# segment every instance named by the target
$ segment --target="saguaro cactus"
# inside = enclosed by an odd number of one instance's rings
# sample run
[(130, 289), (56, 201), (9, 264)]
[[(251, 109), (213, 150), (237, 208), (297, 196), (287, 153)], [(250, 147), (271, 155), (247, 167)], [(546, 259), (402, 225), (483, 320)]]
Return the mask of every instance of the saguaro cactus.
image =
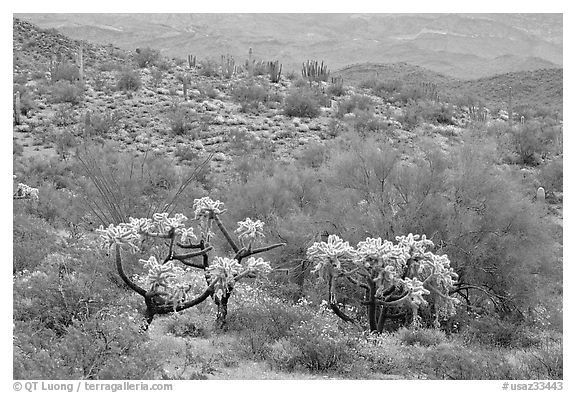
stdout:
[(189, 84), (190, 86), (191, 80), (191, 76), (187, 74), (183, 73), (181, 73), (177, 75), (177, 79), (183, 84), (183, 96), (185, 101), (187, 100), (188, 94), (187, 95), (188, 89)]
[(81, 83), (84, 83), (84, 70), (83, 51), (83, 43), (80, 43), (80, 44), (77, 55), (77, 64), (79, 68), (79, 78)]
[(537, 202), (542, 203), (546, 202), (545, 201), (545, 190), (543, 187), (539, 187), (537, 190), (536, 196)]
[(17, 125), (21, 124), (21, 96), (20, 91), (16, 91), (14, 95), (14, 123)]
[(438, 256), (425, 249), (434, 244), (424, 236), (410, 234), (406, 236), (396, 237), (397, 244), (378, 238), (369, 238), (359, 243), (355, 249), (337, 236), (331, 234), (325, 242), (314, 243), (307, 251), (308, 259), (315, 263), (314, 269), (328, 285), (328, 303), (335, 314), (345, 321), (354, 322), (354, 318), (347, 315), (338, 305), (336, 290), (337, 280), (343, 278), (365, 291), (365, 295), (361, 302), (366, 308), (370, 331), (382, 332), (389, 321), (400, 318), (410, 319), (412, 324), (416, 325), (420, 324), (419, 309), (430, 305), (434, 326), (439, 326), (439, 319), (453, 314), (458, 300), (449, 295), (457, 275), (450, 266), (450, 262), (446, 255)]
[(513, 87), (509, 86), (508, 91), (508, 121), (509, 125), (512, 125), (513, 123), (513, 109), (512, 92), (512, 88)]
[[(130, 218), (129, 222), (98, 229), (103, 244), (110, 249), (114, 248), (116, 267), (121, 278), (129, 288), (143, 297), (146, 305), (146, 321), (151, 323), (155, 315), (181, 311), (199, 304), (211, 296), (218, 307), (216, 322), (218, 328), (224, 328), (226, 321), (228, 300), (233, 292), (235, 283), (244, 278), (267, 274), (271, 269), (270, 264), (261, 258), (256, 259), (253, 255), (285, 245), (281, 243), (257, 248), (251, 248), (258, 238), (263, 237), (263, 222), (247, 219), (239, 223), (237, 231), (241, 247), (239, 247), (218, 217), (225, 212), (222, 202), (205, 197), (194, 201), (194, 220), (199, 223), (200, 237), (196, 236), (192, 227), (186, 228), (184, 223), (189, 219), (180, 213), (169, 218), (168, 213), (155, 213), (152, 219), (142, 218), (138, 219)], [(139, 260), (148, 270), (148, 275), (140, 282), (136, 282), (125, 273), (122, 262), (121, 251), (122, 245), (134, 251), (139, 248), (138, 244), (144, 237), (161, 239), (166, 242), (167, 249), (164, 257), (160, 261), (153, 255), (147, 260)], [(215, 257), (211, 262), (208, 253), (214, 249), (210, 244), (213, 235), (212, 229), (214, 222), (230, 245), (235, 254), (233, 258)], [(194, 297), (190, 293), (192, 287), (188, 282), (183, 270), (177, 263), (204, 271), (206, 286), (203, 291)], [(201, 257), (201, 261), (193, 261), (196, 257)], [(190, 253), (184, 250), (195, 250)], [(192, 240), (199, 241), (192, 244)]]
[(247, 70), (250, 77), (254, 76), (254, 63), (253, 54), (253, 50), (251, 47), (249, 48), (248, 59), (246, 65)]

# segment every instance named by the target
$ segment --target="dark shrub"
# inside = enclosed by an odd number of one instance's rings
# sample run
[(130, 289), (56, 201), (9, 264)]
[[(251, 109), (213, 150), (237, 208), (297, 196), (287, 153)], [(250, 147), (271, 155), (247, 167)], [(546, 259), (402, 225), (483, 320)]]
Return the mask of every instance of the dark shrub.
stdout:
[[(42, 261), (46, 256), (57, 249), (57, 237), (54, 229), (44, 220), (26, 213), (18, 213), (13, 216), (13, 271), (18, 272), (25, 269), (31, 271), (35, 269)], [(25, 203), (28, 201), (15, 201), (15, 203)]]
[(160, 56), (160, 52), (157, 50), (148, 47), (146, 48), (137, 48), (134, 55), (134, 59), (139, 68), (144, 68), (152, 66), (159, 60)]
[(80, 79), (79, 69), (76, 65), (64, 62), (57, 65), (53, 71), (51, 77), (51, 81), (55, 82), (63, 80), (73, 83)]
[(65, 80), (62, 80), (57, 82), (52, 86), (51, 91), (51, 96), (52, 102), (57, 103), (69, 103), (73, 105), (78, 105), (83, 99), (84, 92), (83, 87)]
[(117, 90), (126, 91), (124, 92), (131, 91), (136, 91), (140, 88), (141, 84), (141, 79), (139, 73), (131, 69), (127, 68), (117, 74), (116, 80), (117, 78), (116, 86)]
[(312, 90), (308, 89), (294, 89), (286, 96), (284, 104), (284, 115), (291, 117), (307, 117), (311, 118), (316, 117), (320, 114), (320, 105), (318, 101), (318, 98)]

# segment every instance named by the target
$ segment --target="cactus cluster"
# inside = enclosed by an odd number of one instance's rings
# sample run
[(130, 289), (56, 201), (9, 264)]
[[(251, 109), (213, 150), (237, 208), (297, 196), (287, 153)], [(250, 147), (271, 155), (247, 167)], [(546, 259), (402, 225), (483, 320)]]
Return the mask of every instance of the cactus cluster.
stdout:
[(302, 74), (303, 78), (308, 80), (310, 83), (314, 82), (327, 81), (330, 74), (330, 72), (327, 67), (322, 60), (320, 64), (315, 60), (308, 60), (302, 64)]
[(34, 188), (22, 183), (18, 183), (17, 188), (14, 194), (13, 195), (13, 199), (23, 199), (38, 200), (39, 198), (39, 190), (36, 188)]
[(364, 241), (359, 242), (355, 249), (336, 235), (330, 235), (326, 241), (314, 243), (307, 251), (307, 257), (314, 265), (313, 272), (318, 273), (328, 286), (328, 302), (333, 311), (344, 320), (354, 322), (353, 318), (345, 314), (338, 304), (336, 292), (337, 280), (343, 278), (366, 291), (361, 303), (366, 306), (370, 330), (380, 332), (395, 319), (402, 318), (414, 325), (420, 324), (419, 310), (428, 306), (434, 318), (433, 325), (437, 327), (440, 319), (452, 315), (459, 301), (451, 295), (457, 275), (452, 268), (446, 255), (438, 255), (426, 250), (434, 244), (424, 235), (410, 235), (396, 237), (396, 243), (378, 238), (368, 238)]
[(233, 77), (234, 75), (238, 74), (238, 66), (235, 65), (235, 61), (233, 57), (226, 55), (227, 56), (222, 55), (221, 58), (221, 64), (222, 74), (223, 78), (229, 79)]
[(280, 64), (278, 60), (274, 60), (276, 61), (271, 61), (267, 62), (267, 65), (268, 73), (270, 77), (270, 81), (273, 83), (277, 83), (280, 81), (282, 70), (282, 64)]
[(420, 82), (419, 87), (423, 94), (426, 99), (437, 102), (440, 102), (440, 97), (438, 87), (435, 83), (427, 81), (424, 81)]
[[(262, 221), (248, 218), (238, 223), (237, 231), (241, 248), (223, 224), (219, 217), (225, 210), (222, 202), (204, 197), (193, 201), (194, 217), (201, 232), (199, 241), (193, 227), (185, 226), (188, 218), (182, 214), (176, 214), (171, 217), (166, 213), (155, 213), (152, 218), (130, 218), (128, 222), (97, 229), (103, 246), (115, 252), (117, 270), (123, 281), (134, 291), (144, 297), (146, 305), (146, 316), (149, 324), (156, 315), (179, 311), (192, 307), (212, 297), (217, 306), (217, 327), (223, 328), (226, 320), (228, 300), (232, 293), (235, 285), (241, 278), (263, 276), (271, 271), (270, 264), (261, 258), (256, 259), (253, 255), (285, 245), (281, 243), (257, 248), (252, 248), (257, 239), (264, 237)], [(134, 252), (138, 250), (144, 238), (157, 238), (166, 241), (167, 250), (162, 259), (155, 255), (139, 260), (148, 271), (141, 283), (137, 283), (124, 272), (120, 250), (124, 246)], [(218, 256), (210, 260), (208, 253), (213, 250), (211, 240), (215, 235), (210, 229), (215, 222), (234, 253), (232, 258)], [(186, 267), (204, 271), (206, 287), (201, 293), (194, 296), (191, 292), (192, 285), (187, 282)], [(191, 252), (183, 252), (191, 249), (198, 250)], [(194, 258), (202, 258), (195, 262)]]
[(189, 68), (196, 68), (196, 55), (189, 54), (187, 57), (188, 61)]

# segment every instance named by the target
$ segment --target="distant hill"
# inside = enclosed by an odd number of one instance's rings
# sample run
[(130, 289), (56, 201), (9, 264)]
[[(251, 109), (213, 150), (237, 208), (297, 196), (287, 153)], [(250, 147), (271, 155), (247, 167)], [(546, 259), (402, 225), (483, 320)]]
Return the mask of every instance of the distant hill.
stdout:
[(188, 54), (219, 59), (222, 54), (231, 54), (241, 63), (247, 58), (248, 48), (253, 47), (255, 57), (266, 60), (277, 59), (284, 65), (284, 70), (300, 70), (301, 63), (308, 59), (324, 60), (333, 71), (353, 63), (392, 63), (405, 62), (460, 79), (472, 79), (510, 72), (562, 67), (563, 58), (562, 43), (562, 14), (16, 14), (15, 16), (32, 22), (43, 28), (55, 28), (70, 37), (105, 44), (111, 43), (127, 50), (148, 46), (161, 50), (164, 55), (185, 58)]
[(350, 65), (333, 73), (337, 76), (342, 76), (347, 84), (357, 85), (362, 81), (374, 78), (384, 81), (389, 80), (400, 80), (404, 85), (416, 86), (424, 82), (431, 82), (437, 85), (440, 95), (452, 99), (467, 95), (479, 98), (489, 106), (500, 106), (508, 101), (509, 87), (512, 87), (514, 105), (526, 105), (547, 107), (553, 111), (562, 112), (563, 100), (563, 70), (559, 68), (542, 69), (538, 70), (513, 72), (472, 80), (459, 80), (426, 69), (421, 67), (404, 63), (386, 64), (378, 64), (369, 63)]
[(427, 69), (422, 67), (404, 63), (381, 64), (371, 63), (366, 63), (362, 64), (353, 64), (333, 72), (333, 76), (342, 76), (347, 84), (356, 85), (365, 80), (373, 78), (380, 80), (400, 80), (406, 84), (412, 85), (416, 85), (422, 82), (432, 82), (438, 85), (444, 85), (455, 82), (455, 80), (442, 74)]
[(509, 87), (512, 87), (512, 96), (514, 105), (525, 105), (547, 107), (548, 109), (562, 113), (563, 109), (563, 69), (542, 69), (542, 70), (514, 72), (476, 80), (459, 82), (453, 84), (452, 91), (465, 91), (471, 94), (482, 98), (488, 105), (497, 105), (508, 100), (508, 95)]

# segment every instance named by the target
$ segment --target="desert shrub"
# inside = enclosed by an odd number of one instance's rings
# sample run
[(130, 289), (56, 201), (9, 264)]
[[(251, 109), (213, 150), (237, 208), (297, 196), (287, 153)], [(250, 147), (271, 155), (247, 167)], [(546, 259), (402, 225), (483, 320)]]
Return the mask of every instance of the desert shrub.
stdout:
[[(291, 327), (289, 334), (289, 341), (292, 345), (292, 349), (286, 342), (282, 345), (284, 350), (280, 359), (281, 363), (277, 363), (277, 365), (286, 365), (299, 364), (311, 371), (316, 372), (321, 372), (331, 370), (338, 370), (354, 359), (349, 355), (354, 345), (354, 340), (350, 339), (347, 334), (340, 330), (334, 321), (328, 318), (322, 317), (316, 317), (310, 320), (305, 321)], [(275, 352), (276, 357), (278, 360), (278, 352)]]
[(66, 129), (61, 132), (55, 133), (53, 136), (53, 141), (56, 152), (60, 158), (65, 159), (67, 158), (71, 149), (78, 145), (78, 142), (76, 138), (73, 133)]
[(515, 321), (503, 320), (500, 318), (488, 316), (483, 317), (471, 320), (462, 333), (464, 338), (467, 342), (487, 345), (495, 347), (518, 348), (523, 348), (533, 346), (538, 342), (536, 338), (531, 335), (526, 329)]
[(104, 72), (119, 71), (123, 68), (122, 67), (119, 63), (112, 61), (104, 61), (106, 62), (99, 63), (97, 68), (98, 70)]
[(193, 129), (192, 122), (192, 117), (190, 112), (187, 108), (180, 106), (174, 106), (168, 116), (169, 125), (173, 135), (185, 135)]
[(86, 136), (101, 136), (109, 134), (119, 127), (119, 121), (122, 116), (121, 111), (106, 109), (102, 111), (96, 112), (87, 111), (84, 116), (83, 121), (83, 127), (84, 125), (83, 134)]
[(281, 299), (273, 297), (263, 291), (251, 286), (244, 286), (238, 289), (228, 317), (228, 330), (238, 332), (240, 338), (239, 342), (250, 357), (262, 359), (267, 357), (271, 344), (287, 335), (292, 326), (312, 317), (311, 311), (305, 307), (290, 305)]
[(546, 191), (559, 192), (563, 192), (563, 157), (558, 157), (548, 162), (544, 165), (539, 168), (538, 179), (540, 183), (545, 189)]
[(425, 94), (420, 88), (412, 86), (403, 86), (400, 91), (396, 96), (397, 101), (403, 104), (407, 104), (411, 102), (415, 102), (425, 98)]
[(141, 84), (141, 80), (140, 76), (138, 72), (129, 68), (125, 68), (116, 75), (116, 89), (127, 92), (132, 91), (136, 91), (140, 88)]
[(13, 140), (13, 156), (21, 156), (23, 153), (24, 149), (22, 145), (15, 140)]
[[(167, 59), (165, 58), (161, 58), (161, 59), (155, 62), (155, 64), (158, 69), (158, 70), (166, 72), (170, 70), (172, 66), (171, 62)], [(174, 59), (175, 63), (177, 66), (181, 66), (185, 63), (183, 59)]]
[(356, 111), (371, 111), (373, 107), (373, 103), (369, 96), (363, 95), (354, 95), (339, 102), (337, 116), (341, 118), (346, 114), (350, 113), (354, 113)]
[(175, 151), (174, 153), (176, 157), (183, 161), (194, 161), (199, 158), (199, 154), (197, 150), (189, 147), (187, 146), (178, 146)]
[(167, 322), (165, 326), (166, 333), (178, 337), (200, 337), (205, 338), (209, 336), (209, 331), (205, 327), (189, 318), (176, 314), (174, 314), (167, 318)]
[(80, 79), (79, 69), (75, 64), (64, 62), (57, 65), (51, 74), (51, 78), (52, 82), (63, 81), (67, 81), (71, 83), (74, 83)]
[(241, 112), (247, 112), (256, 111), (260, 104), (264, 104), (269, 98), (269, 93), (263, 86), (253, 83), (249, 84), (241, 85), (233, 88), (231, 95), (233, 99), (241, 105)]
[(278, 340), (269, 346), (269, 352), (267, 356), (268, 362), (274, 367), (281, 370), (292, 371), (299, 365), (299, 359), (303, 359), (303, 354), (300, 349), (295, 346), (289, 338), (283, 337)]
[(395, 100), (396, 96), (403, 90), (403, 83), (399, 80), (386, 80), (384, 81), (379, 81), (372, 86), (372, 92), (379, 97), (384, 98)]
[(158, 87), (161, 83), (163, 79), (163, 72), (159, 68), (155, 68), (151, 70), (151, 76), (152, 84), (154, 87)]
[(402, 344), (409, 345), (413, 345), (417, 344), (423, 346), (434, 346), (446, 341), (446, 337), (443, 331), (436, 329), (423, 329), (405, 328), (405, 327), (398, 330), (395, 334), (398, 339)]
[(542, 157), (547, 155), (550, 152), (552, 143), (554, 137), (554, 133), (551, 127), (537, 121), (530, 121), (516, 129), (512, 131), (511, 137), (512, 147), (514, 151), (520, 158), (522, 163), (529, 165), (535, 165), (539, 163)]
[(372, 112), (364, 111), (357, 111), (355, 115), (351, 122), (354, 130), (361, 135), (365, 135), (369, 133), (378, 131), (387, 130), (389, 127), (388, 123), (382, 120), (375, 116)]
[(305, 147), (297, 156), (297, 163), (305, 167), (312, 168), (318, 168), (328, 159), (330, 155), (330, 151), (329, 147), (324, 144), (320, 143), (314, 143)]
[(148, 47), (146, 48), (139, 48), (135, 50), (134, 56), (134, 60), (139, 68), (146, 68), (154, 65), (160, 58), (160, 52), (157, 50)]
[(293, 89), (286, 97), (284, 103), (284, 115), (291, 117), (306, 117), (313, 118), (319, 116), (320, 112), (320, 104), (317, 95), (310, 89)]
[(216, 77), (220, 75), (218, 63), (214, 60), (206, 59), (207, 60), (202, 60), (200, 63), (199, 75), (206, 77)]
[[(26, 213), (15, 213), (13, 216), (13, 272), (20, 272), (24, 270), (32, 271), (38, 266), (47, 255), (58, 249), (57, 240), (58, 238), (53, 227), (50, 226), (45, 220)], [(26, 203), (26, 201), (15, 201), (15, 203)]]
[(78, 105), (83, 99), (84, 91), (82, 86), (72, 83), (66, 80), (60, 80), (53, 85), (51, 89), (51, 98), (52, 102), (57, 103), (69, 103), (73, 105)]
[(144, 333), (140, 331), (139, 323), (129, 319), (127, 315), (115, 317), (93, 318), (85, 321), (75, 321), (66, 329), (67, 333), (61, 337), (44, 337), (45, 347), (38, 348), (38, 344), (29, 340), (31, 327), (25, 326), (30, 324), (17, 323), (16, 325), (23, 334), (15, 334), (16, 349), (14, 359), (14, 377), (36, 379), (104, 379), (108, 380), (123, 379), (153, 379), (158, 377), (161, 370), (158, 355), (148, 344)]
[(15, 97), (14, 95), (17, 91), (20, 92), (20, 114), (25, 116), (32, 110), (36, 108), (36, 105), (32, 96), (32, 94), (24, 85), (18, 84), (13, 84), (13, 96), (15, 101)]
[(53, 124), (60, 127), (75, 124), (77, 121), (76, 115), (73, 108), (71, 104), (63, 104), (61, 105), (57, 105), (56, 110), (53, 117)]

